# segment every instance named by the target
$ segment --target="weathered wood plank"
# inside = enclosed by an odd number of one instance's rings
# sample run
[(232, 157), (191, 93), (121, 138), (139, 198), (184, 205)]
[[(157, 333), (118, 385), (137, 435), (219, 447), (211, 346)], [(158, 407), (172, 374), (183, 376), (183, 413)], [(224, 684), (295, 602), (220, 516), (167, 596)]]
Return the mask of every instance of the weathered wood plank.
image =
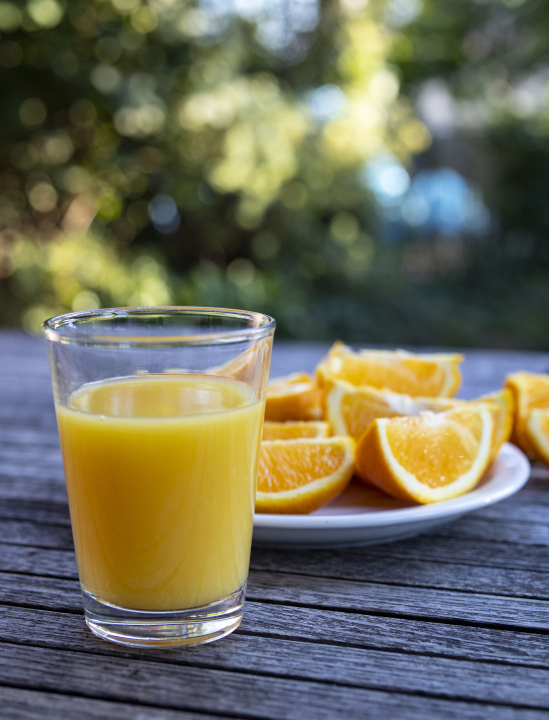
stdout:
[(295, 550), (289, 553), (278, 550), (252, 550), (251, 568), (265, 571), (277, 571), (283, 568), (285, 572), (321, 577), (368, 582), (392, 583), (403, 586), (417, 586), (482, 593), (505, 596), (549, 599), (549, 590), (546, 573), (485, 566), (464, 565), (456, 563), (446, 563), (409, 559), (404, 563), (398, 558), (368, 555), (366, 547), (365, 553), (346, 551), (344, 563), (339, 552), (327, 550)]
[[(496, 704), (481, 704), (400, 693), (391, 687), (389, 691), (373, 690), (335, 684), (283, 678), (199, 667), (171, 665), (139, 659), (88, 655), (83, 653), (4, 644), (0, 656), (0, 683), (30, 689), (82, 694), (90, 697), (193, 711), (217, 712), (252, 718), (284, 718), (288, 720), (349, 718), (358, 715), (367, 718), (378, 718), (381, 714), (402, 718), (437, 717), (460, 718), (543, 718), (546, 712), (525, 711)], [(226, 647), (236, 640), (239, 636), (226, 639)], [(428, 663), (422, 672), (427, 676), (431, 675)], [(219, 652), (214, 643), (206, 651)], [(199, 648), (189, 649), (189, 654), (195, 654)]]
[(32, 353), (27, 353), (27, 357), (24, 356), (24, 352), (9, 355), (3, 354), (0, 347), (0, 367), (2, 374), (0, 381), (0, 387), (6, 387), (11, 380), (23, 382), (26, 377), (39, 378), (43, 379), (45, 384), (50, 378), (49, 370), (46, 357)]
[(0, 389), (3, 402), (9, 404), (15, 404), (19, 402), (23, 399), (30, 403), (34, 404), (39, 408), (53, 405), (53, 394), (51, 383), (47, 377), (33, 374), (32, 376), (18, 377), (11, 377), (9, 383), (4, 380), (0, 385)]
[[(379, 651), (406, 652), (404, 663), (414, 662), (409, 654), (437, 656), (462, 660), (478, 660), (510, 665), (525, 665), (549, 670), (546, 636), (529, 633), (473, 628), (465, 626), (395, 619), (288, 606), (284, 607), (247, 601), (243, 623), (237, 633), (249, 636), (273, 637), (286, 640), (313, 641), (328, 646), (344, 646)], [(6, 642), (45, 645), (51, 647), (115, 653), (126, 652), (93, 637), (85, 626), (80, 613), (70, 618), (64, 613), (0, 605), (0, 639)], [(76, 607), (81, 599), (75, 583), (70, 589)], [(246, 652), (253, 652), (254, 642), (246, 644)], [(162, 658), (171, 663), (175, 658), (171, 654)], [(304, 652), (308, 657), (314, 650)], [(339, 662), (345, 658), (339, 655)], [(182, 650), (184, 657), (187, 650)]]
[(57, 428), (53, 429), (46, 429), (42, 428), (38, 429), (28, 428), (12, 428), (8, 427), (3, 427), (0, 436), (0, 447), (10, 447), (15, 446), (23, 448), (35, 446), (36, 447), (42, 446), (59, 448), (59, 438)]
[(46, 428), (53, 429), (57, 427), (56, 423), (55, 412), (53, 407), (44, 406), (45, 412), (36, 412), (36, 405), (29, 405), (22, 402), (18, 406), (12, 405), (0, 405), (0, 425), (11, 427), (34, 428)]
[[(303, 550), (286, 551), (263, 549), (252, 549), (251, 569), (277, 573), (281, 570), (303, 576), (395, 585), (483, 593), (487, 595), (549, 600), (549, 589), (546, 573), (530, 570), (510, 570), (505, 568), (465, 565), (416, 560), (409, 560), (404, 564), (400, 558), (378, 556), (355, 551)], [(4, 571), (67, 578), (77, 577), (74, 553), (70, 551), (0, 543), (0, 570)]]
[[(549, 524), (534, 523), (502, 522), (487, 519), (474, 513), (424, 535), (404, 543), (395, 543), (379, 546), (370, 546), (369, 551), (390, 554), (404, 546), (410, 553), (415, 550), (423, 552), (424, 544), (430, 544), (432, 552), (439, 553), (439, 559), (443, 559), (446, 545), (453, 561), (466, 558), (473, 564), (502, 563), (502, 553), (511, 567), (532, 567), (541, 569), (548, 559), (545, 548), (549, 543)], [(0, 496), (0, 542), (12, 542), (20, 544), (35, 544), (48, 548), (47, 538), (42, 536), (40, 528), (47, 524), (69, 526), (70, 518), (66, 498), (59, 502), (50, 502), (4, 497)], [(13, 524), (7, 529), (2, 526), (6, 520), (13, 522), (20, 521), (39, 525), (29, 533), (23, 528), (19, 529)], [(34, 543), (34, 536), (40, 538)], [(476, 557), (470, 558), (471, 551)], [(61, 547), (56, 544), (51, 547)]]
[(5, 520), (16, 521), (26, 521), (34, 523), (60, 525), (66, 526), (70, 525), (70, 518), (68, 504), (66, 497), (61, 501), (56, 502), (23, 498), (18, 497), (12, 498), (0, 496), (0, 523)]
[(528, 628), (546, 631), (549, 627), (549, 604), (544, 600), (534, 600), (526, 598), (513, 598), (484, 594), (411, 587), (303, 576), (294, 574), (253, 571), (250, 575), (248, 594), (250, 600), (286, 603), (310, 607), (347, 611), (355, 611), (400, 617), (435, 619), (447, 621), (462, 621), (478, 626), (487, 626), (503, 628)]
[[(109, 645), (94, 656), (93, 639), (83, 627), (74, 556), (69, 550), (71, 538), (47, 364), (42, 340), (0, 333), (0, 518), (0, 566), (15, 572), (0, 574), (0, 597), (5, 603), (5, 639), (14, 641), (0, 676), (14, 659), (20, 674), (36, 660), (41, 669), (26, 687), (38, 688), (52, 666), (46, 686), (50, 691), (92, 695), (96, 707), (103, 701), (98, 677), (114, 667), (116, 707), (149, 702), (158, 684), (149, 666), (169, 675), (159, 685), (163, 694), (169, 681), (178, 685), (163, 706), (242, 717), (257, 711), (259, 717), (441, 717), (538, 717), (539, 712), (472, 703), (481, 699), (521, 706), (525, 702), (547, 709), (545, 634), (549, 629), (546, 547), (549, 543), (549, 469), (534, 465), (532, 482), (516, 497), (417, 539), (374, 548), (326, 553), (255, 551), (250, 581), (248, 606), (241, 632), (212, 648), (181, 651), (185, 668), (138, 653), (127, 659)], [(468, 353), (462, 397), (471, 397), (498, 387), (505, 374), (519, 368), (548, 371), (549, 354)], [(313, 368), (327, 347), (276, 343), (272, 375)], [(202, 677), (196, 706), (180, 704), (181, 677), (170, 672), (186, 672), (186, 691), (194, 703), (197, 686), (189, 672)], [(85, 663), (73, 672), (64, 686), (60, 673), (75, 656), (87, 656)], [(241, 692), (219, 705), (219, 694), (236, 676)], [(20, 642), (34, 643), (42, 631), (46, 648), (22, 648)], [(509, 680), (504, 662), (521, 666), (519, 674)], [(135, 694), (140, 672), (146, 674), (143, 695)], [(283, 701), (270, 695), (264, 708), (264, 687), (274, 693), (274, 683)], [(445, 676), (450, 689), (437, 689), (436, 679)], [(139, 664), (137, 679), (130, 678), (129, 664)], [(440, 691), (449, 693), (450, 701), (434, 700)], [(71, 632), (77, 625), (85, 635), (83, 641)], [(40, 608), (65, 612), (42, 615)], [(316, 687), (324, 687), (326, 702), (319, 696)], [(212, 663), (215, 669), (189, 667)], [(207, 698), (205, 673), (210, 673)], [(247, 696), (250, 676), (255, 684)], [(69, 653), (70, 643), (81, 652)], [(19, 652), (30, 651), (26, 662)]]
[(32, 464), (27, 463), (22, 459), (16, 462), (0, 461), (0, 480), (3, 486), (3, 478), (11, 479), (16, 478), (32, 479), (40, 482), (45, 479), (54, 479), (59, 482), (63, 482), (64, 478), (63, 467), (61, 462), (57, 460), (54, 462), (45, 462), (42, 464), (33, 466)]
[[(521, 628), (545, 631), (549, 629), (549, 605), (547, 601), (524, 598), (513, 598), (488, 595), (372, 583), (299, 576), (292, 574), (251, 571), (248, 585), (248, 598), (253, 601), (289, 604), (320, 609), (369, 613), (378, 615), (455, 622), (465, 622), (472, 625), (505, 628)], [(73, 576), (52, 566), (54, 576), (0, 573), (0, 602), (50, 608), (78, 609), (79, 605), (74, 603), (67, 608), (68, 600), (59, 594), (53, 603), (50, 595), (57, 588), (59, 593), (65, 593), (68, 586), (63, 584), (76, 577), (76, 567), (73, 559)], [(33, 561), (34, 555), (26, 559), (29, 564)], [(18, 579), (8, 581), (9, 577)]]
[(0, 543), (13, 544), (38, 547), (52, 549), (69, 549), (73, 547), (71, 527), (7, 520), (4, 519), (0, 521)]
[(32, 443), (19, 446), (11, 442), (6, 445), (0, 444), (0, 466), (2, 466), (2, 473), (8, 474), (4, 469), (5, 465), (11, 464), (18, 472), (20, 467), (42, 468), (50, 466), (57, 468), (62, 466), (62, 461), (61, 452), (59, 446)]
[[(543, 664), (546, 657), (544, 636), (520, 633), (515, 641), (514, 633), (456, 626), (447, 627), (441, 623), (429, 623), (375, 616), (371, 617), (358, 614), (274, 605), (248, 601), (243, 629), (251, 633), (268, 634), (340, 643), (351, 643), (359, 646), (400, 648), (413, 652), (425, 648), (425, 652), (467, 657), (492, 658), (517, 662), (521, 659), (523, 664)], [(83, 613), (78, 582), (2, 573), (0, 577), (0, 602), (21, 603), (23, 598), (28, 606)], [(490, 637), (494, 654), (490, 656), (490, 645), (482, 642)], [(446, 596), (447, 604), (452, 606), (452, 596)], [(374, 606), (375, 610), (384, 612), (384, 606)], [(535, 647), (541, 648), (541, 655), (536, 655)], [(425, 611), (430, 611), (426, 596)], [(334, 596), (334, 602), (341, 601), (340, 596)], [(429, 638), (434, 644), (425, 644)], [(295, 593), (293, 599), (301, 599)], [(541, 608), (537, 614), (545, 612)], [(437, 638), (443, 643), (438, 645)]]
[[(349, 557), (352, 562), (369, 563), (378, 558), (416, 560), (422, 563), (431, 560), (438, 562), (458, 563), (464, 565), (549, 572), (549, 555), (546, 550), (549, 543), (549, 525), (537, 525), (532, 523), (525, 526), (517, 524), (517, 534), (522, 535), (524, 529), (529, 528), (532, 542), (528, 544), (515, 544), (510, 541), (483, 540), (480, 532), (471, 539), (457, 530), (447, 535), (432, 533), (403, 541), (360, 549), (355, 548), (334, 550), (332, 554), (338, 557), (340, 562), (346, 562)], [(53, 526), (48, 523), (1, 519), (11, 511), (0, 505), (0, 544), (4, 543), (56, 549), (72, 549), (72, 534), (66, 526), (70, 521), (65, 507), (61, 527)], [(290, 551), (285, 549), (277, 557), (278, 562), (285, 563), (285, 558)], [(309, 551), (306, 556), (311, 558), (311, 553), (319, 558), (326, 557), (319, 551)], [(486, 536), (486, 525), (500, 525), (485, 522), (480, 525)], [(258, 548), (257, 552), (267, 552)], [(542, 546), (541, 539), (546, 541)]]
[[(255, 570), (289, 572), (306, 576), (333, 578), (363, 582), (392, 583), (404, 586), (417, 586), (482, 593), (505, 596), (549, 599), (549, 590), (546, 573), (535, 570), (510, 569), (506, 567), (494, 567), (442, 562), (411, 558), (403, 565), (401, 558), (384, 553), (382, 545), (377, 553), (369, 548), (349, 549), (345, 551), (315, 550), (283, 550), (256, 548), (252, 550), (251, 568)], [(73, 551), (53, 549), (26, 544), (22, 545), (0, 543), (0, 570), (11, 572), (20, 572), (61, 577), (76, 577), (76, 569)], [(49, 533), (46, 525), (44, 533)]]
[(75, 579), (69, 580), (56, 578), (31, 576), (22, 574), (0, 572), (0, 603), (24, 607), (49, 609), (83, 614), (82, 601), (79, 582)]
[(370, 615), (354, 612), (350, 613), (331, 610), (247, 601), (244, 619), (239, 632), (275, 636), (283, 638), (316, 641), (333, 644), (345, 644), (355, 646), (468, 659), (474, 659), (544, 667), (548, 667), (547, 635), (467, 626), (462, 624), (456, 625), (449, 622), (435, 622)]
[(4, 687), (0, 686), (0, 706), (2, 710), (2, 716), (8, 720), (59, 720), (63, 718), (83, 720), (139, 720), (220, 720), (229, 716), (225, 716), (170, 710), (102, 701), (74, 696)]
[(62, 578), (74, 578), (78, 577), (74, 552), (63, 550), (48, 549), (32, 546), (24, 546), (0, 544), (0, 570), (7, 572), (15, 572)]
[[(429, 560), (485, 567), (495, 567), (549, 572), (549, 555), (546, 548), (549, 543), (549, 525), (527, 524), (534, 537), (529, 545), (517, 545), (508, 540), (502, 543), (495, 540), (482, 540), (482, 536), (470, 538), (457, 530), (447, 535), (433, 533), (403, 541), (382, 545), (366, 547), (362, 550), (356, 548), (333, 551), (342, 561), (359, 556), (361, 562), (368, 562), (377, 557), (418, 560), (422, 562)], [(29, 545), (45, 548), (72, 549), (72, 534), (64, 528), (52, 528), (49, 524), (35, 523), (8, 519), (0, 521), (0, 542), (19, 545)], [(63, 526), (69, 521), (68, 517), (63, 515)], [(7, 511), (0, 508), (0, 517)], [(289, 551), (283, 550), (284, 558)], [(522, 524), (519, 532), (524, 532)]]
[(499, 503), (475, 512), (477, 516), (483, 519), (504, 523), (508, 520), (519, 523), (529, 523), (546, 524), (549, 516), (548, 508), (544, 499), (540, 498), (538, 503), (534, 495), (530, 495), (524, 501), (520, 495), (512, 498), (504, 503)]
[(540, 546), (547, 547), (549, 543), (549, 524), (526, 522), (528, 523), (507, 520), (503, 522), (491, 520), (478, 513), (472, 513), (454, 522), (437, 527), (429, 536), (438, 542), (443, 538), (472, 541), (498, 543), (505, 543), (528, 547), (524, 548), (524, 552), (530, 552), (530, 546)]
[[(41, 378), (38, 385), (33, 392), (32, 383), (30, 387), (24, 379), (10, 379), (9, 383), (5, 381), (0, 386), (0, 390), (2, 394), (2, 405), (7, 408), (15, 409), (18, 406), (25, 406), (28, 408), (33, 408), (37, 414), (48, 412), (54, 410), (53, 397), (50, 381), (48, 388), (47, 378)], [(36, 385), (37, 378), (33, 381)]]
[[(170, 667), (174, 665), (195, 666), (247, 673), (253, 667), (257, 657), (261, 657), (261, 674), (275, 677), (338, 684), (356, 688), (389, 690), (476, 701), (512, 704), (522, 697), (520, 704), (527, 707), (549, 707), (549, 667), (541, 668), (434, 657), (418, 653), (412, 655), (377, 649), (336, 646), (322, 643), (306, 644), (302, 641), (237, 634), (221, 643), (190, 649), (174, 649), (169, 652), (113, 647), (93, 636), (78, 616), (58, 613), (0, 608), (0, 638), (4, 642), (65, 651), (71, 649), (102, 655), (154, 661)], [(418, 666), (429, 670), (418, 672)]]
[(45, 473), (43, 478), (29, 478), (17, 476), (12, 476), (0, 475), (0, 500), (3, 505), (5, 499), (26, 499), (31, 498), (37, 501), (43, 501), (49, 504), (54, 503), (67, 503), (67, 498), (64, 478), (61, 471), (61, 473), (53, 475), (50, 473)]
[[(541, 546), (537, 544), (519, 545), (509, 542), (500, 542), (464, 537), (458, 534), (441, 535), (431, 534), (393, 543), (365, 548), (365, 552), (357, 554), (364, 559), (374, 556), (395, 559), (413, 560), (421, 562), (431, 560), (441, 563), (458, 563), (462, 565), (501, 568), (512, 570), (520, 569), (536, 571), (549, 572), (549, 554), (546, 549), (549, 542), (549, 525), (535, 526), (538, 530), (537, 539), (546, 539), (546, 543)], [(345, 552), (345, 560), (354, 552), (350, 549)]]
[[(240, 632), (322, 642), (337, 645), (346, 644), (358, 647), (381, 648), (449, 657), (488, 660), (545, 667), (549, 663), (546, 635), (451, 624), (451, 622), (433, 622), (365, 614), (286, 605), (277, 605), (248, 600), (243, 623)], [(79, 584), (75, 581), (0, 573), (0, 602), (15, 604), (25, 603), (35, 609), (44, 609), (82, 614), (82, 605)], [(10, 607), (7, 613), (20, 612), (20, 609)]]

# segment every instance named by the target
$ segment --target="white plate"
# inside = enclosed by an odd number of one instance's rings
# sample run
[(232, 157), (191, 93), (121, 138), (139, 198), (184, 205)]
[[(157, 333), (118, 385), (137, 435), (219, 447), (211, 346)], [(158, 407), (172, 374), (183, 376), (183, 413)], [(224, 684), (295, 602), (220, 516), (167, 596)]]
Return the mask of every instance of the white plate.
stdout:
[(257, 514), (254, 519), (253, 540), (255, 544), (284, 546), (335, 547), (384, 543), (420, 534), (439, 524), (453, 520), (464, 514), (496, 503), (509, 497), (518, 491), (527, 482), (530, 472), (530, 465), (524, 454), (513, 445), (506, 443), (478, 486), (466, 495), (450, 500), (428, 505), (415, 505), (393, 499), (374, 489), (355, 481), (335, 500), (310, 515), (291, 515)]

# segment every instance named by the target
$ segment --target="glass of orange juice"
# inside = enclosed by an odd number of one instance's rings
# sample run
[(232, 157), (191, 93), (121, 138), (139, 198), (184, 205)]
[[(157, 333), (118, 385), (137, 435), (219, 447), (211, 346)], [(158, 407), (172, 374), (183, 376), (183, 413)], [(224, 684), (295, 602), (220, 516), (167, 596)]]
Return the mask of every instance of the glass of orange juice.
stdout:
[(165, 307), (159, 308), (119, 308), (61, 315), (44, 324), (75, 546), (86, 621), (96, 635), (125, 645), (156, 646), (205, 643), (223, 637), (241, 623), (250, 555), (257, 474), (266, 388), (275, 320), (259, 313), (213, 308)]

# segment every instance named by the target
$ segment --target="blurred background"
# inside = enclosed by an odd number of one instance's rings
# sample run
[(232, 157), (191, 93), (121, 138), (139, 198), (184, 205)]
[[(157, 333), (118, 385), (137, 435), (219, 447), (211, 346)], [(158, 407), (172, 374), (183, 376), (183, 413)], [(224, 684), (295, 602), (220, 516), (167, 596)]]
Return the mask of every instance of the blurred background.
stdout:
[(66, 311), (125, 305), (197, 304), (255, 309), (276, 316), (278, 337), (376, 343), (545, 349), (549, 348), (549, 2), (538, 0), (31, 0), (0, 0), (0, 324), (36, 332), (45, 318)]

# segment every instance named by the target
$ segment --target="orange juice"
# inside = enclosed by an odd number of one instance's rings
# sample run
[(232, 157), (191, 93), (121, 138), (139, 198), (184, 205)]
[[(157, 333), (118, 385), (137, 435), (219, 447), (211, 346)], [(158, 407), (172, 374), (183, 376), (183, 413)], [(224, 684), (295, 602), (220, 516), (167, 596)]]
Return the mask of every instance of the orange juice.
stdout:
[(264, 402), (255, 401), (249, 388), (241, 382), (207, 375), (146, 375), (87, 385), (72, 395), (68, 406), (57, 404), (57, 415), (80, 579), (85, 591), (113, 605), (139, 610), (166, 611), (199, 607), (221, 599), (238, 590), (247, 579)]

